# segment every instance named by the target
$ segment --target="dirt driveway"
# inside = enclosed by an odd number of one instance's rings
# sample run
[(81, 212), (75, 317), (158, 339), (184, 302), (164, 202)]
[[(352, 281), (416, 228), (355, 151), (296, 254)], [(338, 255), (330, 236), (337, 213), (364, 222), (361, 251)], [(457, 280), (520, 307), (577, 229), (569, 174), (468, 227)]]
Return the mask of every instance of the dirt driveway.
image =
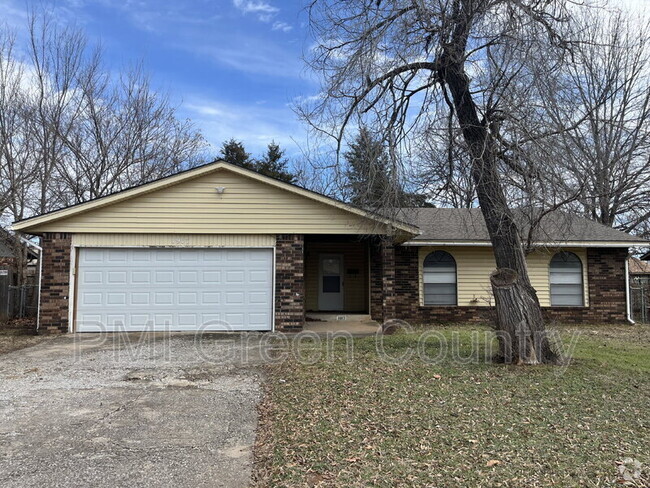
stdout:
[(240, 487), (248, 485), (251, 471), (251, 452), (257, 420), (256, 406), (261, 396), (260, 335), (226, 336), (213, 333), (196, 340), (194, 335), (131, 334), (102, 336), (94, 335), (67, 335), (0, 356), (0, 487), (62, 486)]

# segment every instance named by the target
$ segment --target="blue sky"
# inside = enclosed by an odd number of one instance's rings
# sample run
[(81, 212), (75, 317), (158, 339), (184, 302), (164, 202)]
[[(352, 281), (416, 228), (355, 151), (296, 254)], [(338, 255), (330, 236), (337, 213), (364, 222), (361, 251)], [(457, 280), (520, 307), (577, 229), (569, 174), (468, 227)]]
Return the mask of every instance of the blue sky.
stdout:
[[(179, 115), (193, 120), (213, 146), (215, 155), (223, 139), (232, 137), (244, 141), (249, 152), (260, 153), (271, 140), (278, 142), (292, 155), (301, 153), (299, 146), (305, 139), (305, 128), (297, 119), (290, 106), (297, 100), (317, 93), (318, 87), (304, 66), (301, 56), (310, 43), (303, 0), (41, 0), (42, 4), (62, 23), (72, 23), (83, 29), (92, 42), (101, 42), (109, 67), (115, 69), (142, 60), (156, 87), (169, 94), (177, 106)], [(28, 4), (23, 0), (0, 0), (1, 15), (11, 27), (24, 28)]]
[[(216, 154), (222, 141), (231, 137), (242, 140), (250, 151), (257, 155), (272, 139), (281, 144), (290, 156), (300, 155), (306, 140), (306, 129), (297, 119), (291, 107), (301, 97), (309, 97), (318, 94), (318, 85), (305, 67), (301, 57), (310, 44), (305, 7), (309, 0), (38, 0), (34, 5), (43, 5), (62, 23), (72, 23), (83, 29), (92, 42), (101, 42), (110, 68), (116, 70), (123, 66), (142, 60), (156, 87), (169, 94), (178, 108), (179, 116), (192, 119), (213, 147), (212, 153)], [(18, 29), (25, 28), (29, 0), (0, 0), (0, 20)], [(650, 4), (650, 0), (614, 0), (643, 12)]]

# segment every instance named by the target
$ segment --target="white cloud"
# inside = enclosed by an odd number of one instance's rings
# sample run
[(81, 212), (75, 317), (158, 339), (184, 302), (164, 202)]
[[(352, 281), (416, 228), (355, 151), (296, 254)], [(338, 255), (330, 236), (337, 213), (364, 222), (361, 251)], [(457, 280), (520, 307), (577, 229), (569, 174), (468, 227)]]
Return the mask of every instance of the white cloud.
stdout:
[(240, 38), (233, 34), (234, 44), (230, 45), (216, 43), (208, 45), (199, 45), (195, 43), (188, 43), (176, 44), (178, 48), (185, 50), (196, 56), (203, 56), (218, 63), (246, 73), (285, 78), (300, 78), (303, 65), (299, 58), (281, 46), (270, 42), (262, 42), (258, 39), (252, 39)]
[(298, 143), (303, 143), (306, 139), (306, 133), (305, 129), (290, 108), (284, 105), (276, 106), (269, 106), (255, 103), (241, 104), (198, 95), (189, 97), (180, 107), (180, 111), (191, 118), (202, 129), (203, 133), (215, 152), (220, 148), (222, 142), (233, 137), (244, 142), (248, 151), (256, 154), (260, 154), (273, 139), (290, 153), (299, 153)]
[(253, 14), (257, 16), (258, 20), (267, 23), (271, 21), (275, 15), (279, 12), (278, 8), (262, 0), (232, 0), (235, 7), (245, 14)]
[(292, 26), (285, 22), (279, 21), (277, 21), (273, 23), (272, 28), (273, 31), (279, 30), (284, 32), (288, 32), (292, 30), (293, 28)]

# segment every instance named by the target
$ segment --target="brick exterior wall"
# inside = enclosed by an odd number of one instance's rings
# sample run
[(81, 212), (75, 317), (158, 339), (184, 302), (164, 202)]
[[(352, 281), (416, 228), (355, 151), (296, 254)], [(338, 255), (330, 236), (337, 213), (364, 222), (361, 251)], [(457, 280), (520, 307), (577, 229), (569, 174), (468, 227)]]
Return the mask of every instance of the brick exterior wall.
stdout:
[(39, 333), (59, 333), (68, 331), (68, 321), (69, 297), (70, 289), (69, 285), (71, 250), (71, 234), (63, 233), (47, 233), (42, 237), (43, 257), (43, 271), (41, 288), (40, 324)]
[(382, 282), (383, 292), (382, 297), (383, 319), (385, 321), (397, 318), (396, 311), (397, 299), (395, 286), (396, 278), (395, 264), (396, 248), (388, 240), (382, 240), (380, 244), (381, 256), (383, 269), (382, 278)]
[[(491, 307), (435, 307), (419, 306), (418, 248), (414, 247), (392, 246), (386, 241), (377, 240), (370, 244), (370, 312), (373, 319), (381, 322), (394, 318), (402, 319), (413, 323), (436, 322), (485, 322), (493, 319), (495, 313)], [(600, 249), (594, 248), (587, 251), (588, 269), (589, 307), (548, 307), (543, 310), (547, 320), (565, 323), (623, 323), (627, 319), (625, 288), (625, 261), (628, 249)], [(278, 331), (302, 331), (305, 319), (304, 236), (299, 234), (277, 235), (276, 244), (275, 324)], [(40, 333), (59, 333), (68, 331), (69, 285), (71, 244), (71, 235), (63, 233), (48, 233), (43, 236), (43, 275), (42, 279)]]
[(275, 319), (275, 329), (279, 331), (301, 331), (305, 321), (305, 293), (304, 270), (304, 236), (297, 234), (284, 234), (276, 236), (275, 270), (276, 274)]
[(395, 251), (395, 272), (396, 314), (398, 318), (414, 323), (439, 322), (445, 323), (452, 322), (475, 323), (493, 320), (494, 313), (492, 307), (420, 306), (418, 260), (418, 247), (396, 246)]
[(625, 264), (628, 254), (628, 250), (624, 248), (588, 248), (587, 253), (587, 266), (589, 297), (589, 307), (549, 307), (544, 309), (545, 317), (550, 321), (555, 321), (563, 323), (625, 323), (627, 319), (626, 292)]
[(383, 322), (400, 317), (397, 311), (397, 306), (399, 299), (396, 289), (396, 274), (395, 267), (396, 247), (389, 241), (385, 239), (378, 239), (370, 242), (370, 314), (372, 319), (379, 322)]
[[(625, 260), (627, 256), (627, 249), (606, 249), (590, 248), (587, 252), (589, 299), (589, 307), (547, 307), (543, 308), (546, 320), (564, 323), (621, 323), (626, 321), (625, 272)], [(493, 321), (495, 316), (493, 307), (477, 307), (419, 306), (418, 249), (415, 247), (396, 246), (395, 251), (395, 290), (396, 302), (395, 309), (396, 317), (414, 323), (437, 322), (458, 322), (471, 323)]]
[(382, 323), (383, 319), (383, 272), (381, 248), (378, 241), (373, 240), (369, 242), (369, 264), (370, 304), (370, 314), (372, 319)]

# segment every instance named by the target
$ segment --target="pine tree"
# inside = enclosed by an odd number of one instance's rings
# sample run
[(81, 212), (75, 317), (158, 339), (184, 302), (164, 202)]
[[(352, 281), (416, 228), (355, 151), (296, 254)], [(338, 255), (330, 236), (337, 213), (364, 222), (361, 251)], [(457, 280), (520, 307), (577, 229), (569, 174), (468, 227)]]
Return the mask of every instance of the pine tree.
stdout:
[(389, 163), (385, 148), (380, 140), (375, 139), (367, 128), (362, 127), (355, 139), (349, 146), (349, 150), (343, 154), (348, 164), (345, 174), (347, 182), (347, 189), (350, 194), (350, 202), (355, 206), (367, 208), (380, 208), (390, 188)]
[(267, 151), (260, 159), (253, 159), (250, 153), (247, 152), (242, 142), (231, 139), (222, 144), (220, 156), (224, 161), (275, 179), (289, 183), (295, 183), (297, 179), (297, 175), (288, 171), (288, 161), (284, 156), (285, 151), (281, 149), (279, 145), (272, 141), (268, 146)]
[(268, 146), (267, 151), (257, 163), (257, 171), (262, 174), (289, 183), (295, 183), (298, 176), (290, 172), (287, 167), (289, 161), (284, 156), (285, 151), (281, 149), (279, 145), (272, 141)]
[(233, 137), (229, 140), (223, 142), (220, 154), (221, 159), (227, 162), (247, 169), (254, 170), (254, 161), (251, 157), (250, 153), (246, 152), (244, 145), (241, 141), (236, 141)]
[(349, 146), (349, 150), (343, 154), (348, 164), (345, 174), (347, 191), (350, 195), (350, 202), (355, 206), (372, 209), (382, 208), (387, 205), (399, 207), (422, 207), (433, 206), (426, 201), (426, 195), (406, 192), (391, 168), (390, 160), (383, 142), (375, 137), (367, 128), (362, 127), (355, 139)]

